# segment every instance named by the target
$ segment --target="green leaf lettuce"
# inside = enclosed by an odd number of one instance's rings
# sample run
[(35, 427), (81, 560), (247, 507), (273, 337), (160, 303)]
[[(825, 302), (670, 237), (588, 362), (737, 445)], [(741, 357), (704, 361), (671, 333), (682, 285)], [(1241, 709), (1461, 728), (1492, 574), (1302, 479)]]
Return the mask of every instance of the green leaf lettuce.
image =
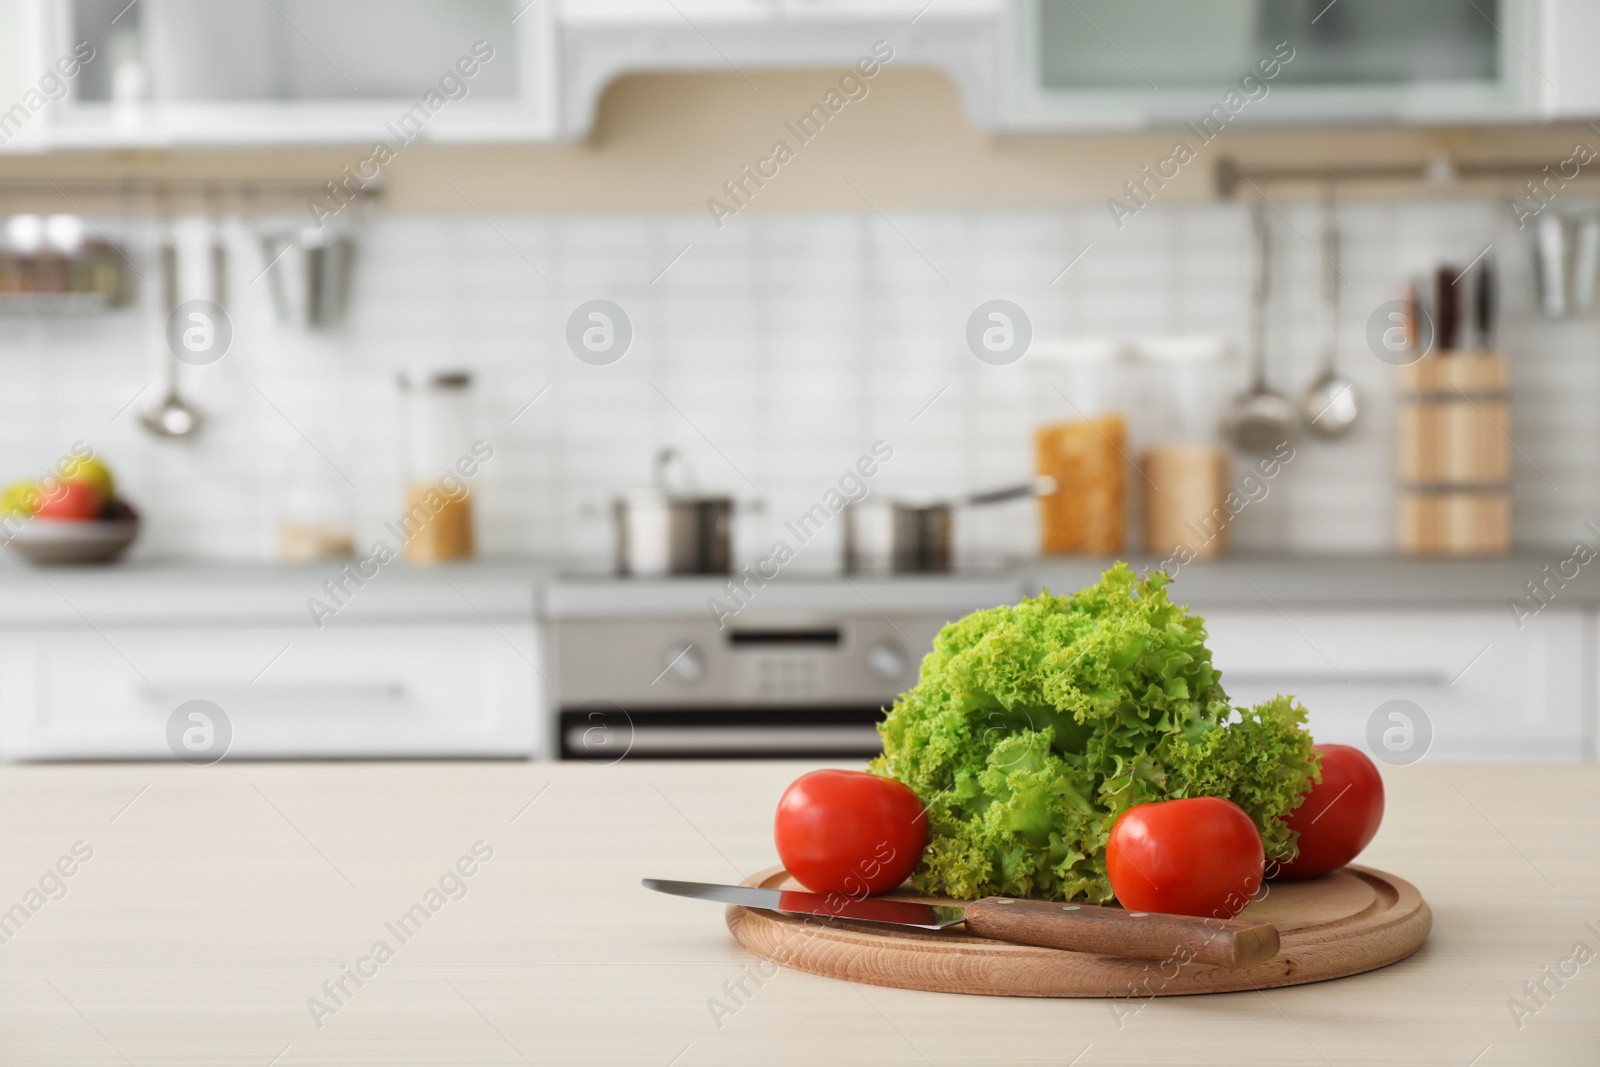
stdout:
[(1295, 847), (1284, 820), (1319, 773), (1302, 706), (1282, 695), (1251, 709), (1232, 708), (1205, 646), (1204, 620), (1168, 600), (1165, 573), (1139, 578), (1119, 562), (1097, 584), (1069, 597), (1045, 595), (974, 613), (942, 629), (914, 687), (897, 699), (881, 729), (885, 750), (872, 769), (908, 784), (928, 806), (929, 846), (912, 880), (919, 889), (969, 899), (995, 894), (1104, 902), (1113, 897), (1106, 877), (1105, 846), (1115, 818), (1134, 804), (1194, 796), (1224, 796), (1241, 806), (1257, 824), (1269, 858), (1291, 859)]

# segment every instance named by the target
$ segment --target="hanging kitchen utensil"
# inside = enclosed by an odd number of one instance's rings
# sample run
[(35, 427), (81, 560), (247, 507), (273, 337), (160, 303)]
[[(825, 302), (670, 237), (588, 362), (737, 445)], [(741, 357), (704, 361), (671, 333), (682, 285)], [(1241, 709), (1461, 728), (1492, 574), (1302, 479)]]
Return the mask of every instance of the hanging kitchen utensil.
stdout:
[(220, 215), (211, 220), (209, 256), (211, 291), (211, 300), (216, 306), (219, 313), (225, 314), (227, 306), (228, 258), (223, 220)]
[(1557, 318), (1564, 317), (1568, 311), (1568, 294), (1571, 272), (1572, 244), (1567, 221), (1560, 215), (1552, 211), (1541, 214), (1535, 224), (1534, 236), (1535, 252), (1534, 256), (1536, 289), (1541, 310), (1546, 317)]
[(1539, 214), (1533, 234), (1536, 295), (1541, 310), (1546, 317), (1559, 318), (1589, 310), (1594, 305), (1596, 284), (1600, 277), (1600, 214), (1588, 212), (1581, 215), (1563, 214), (1552, 210)]
[(1595, 300), (1597, 276), (1600, 276), (1600, 215), (1590, 212), (1576, 221), (1576, 237), (1570, 296), (1574, 311), (1586, 313), (1593, 305)]
[(350, 277), (355, 255), (355, 241), (343, 229), (307, 227), (299, 231), (266, 233), (261, 238), (262, 254), (267, 264), (274, 304), (279, 320), (315, 328), (333, 325), (340, 320), (347, 306)]
[(1269, 387), (1266, 380), (1267, 360), (1265, 340), (1270, 290), (1270, 232), (1264, 204), (1259, 204), (1253, 212), (1253, 224), (1257, 248), (1257, 273), (1253, 295), (1251, 341), (1251, 385), (1248, 391), (1236, 396), (1224, 418), (1224, 431), (1229, 440), (1241, 451), (1263, 455), (1272, 453), (1280, 444), (1291, 439), (1297, 429), (1295, 408), (1291, 401)]
[(1324, 338), (1321, 375), (1309, 388), (1302, 402), (1301, 413), (1309, 430), (1318, 436), (1327, 439), (1341, 438), (1352, 429), (1359, 416), (1358, 396), (1353, 382), (1337, 373), (1339, 287), (1342, 281), (1339, 269), (1340, 243), (1335, 209), (1331, 194), (1324, 203), (1323, 261), (1323, 322)]
[(157, 258), (161, 285), (160, 334), (162, 338), (162, 395), (156, 406), (145, 411), (140, 418), (148, 432), (162, 437), (183, 438), (196, 433), (202, 421), (199, 411), (183, 400), (179, 392), (180, 361), (170, 349), (166, 326), (179, 305), (178, 251), (170, 226), (164, 225)]

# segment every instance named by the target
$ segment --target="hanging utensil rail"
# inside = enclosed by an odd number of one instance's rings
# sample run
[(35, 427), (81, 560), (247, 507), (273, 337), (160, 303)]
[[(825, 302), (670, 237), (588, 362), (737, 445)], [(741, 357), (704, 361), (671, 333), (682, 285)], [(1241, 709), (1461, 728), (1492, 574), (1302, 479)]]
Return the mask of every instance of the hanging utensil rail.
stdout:
[[(1320, 187), (1356, 183), (1396, 183), (1415, 182), (1437, 186), (1470, 181), (1516, 180), (1537, 182), (1545, 173), (1544, 168), (1560, 163), (1560, 154), (1548, 159), (1531, 160), (1461, 160), (1445, 155), (1437, 155), (1419, 162), (1403, 163), (1319, 164), (1298, 165), (1242, 164), (1230, 156), (1217, 160), (1214, 173), (1215, 188), (1220, 199), (1229, 200), (1241, 192), (1241, 187), (1289, 184), (1306, 184)], [(1559, 175), (1563, 182), (1600, 178), (1600, 167), (1585, 166), (1572, 176)]]
[(77, 212), (83, 202), (102, 209), (127, 210), (130, 205), (160, 200), (176, 212), (189, 207), (202, 214), (222, 200), (241, 214), (278, 213), (290, 208), (304, 210), (307, 200), (326, 200), (331, 196), (361, 204), (379, 201), (384, 193), (376, 181), (364, 185), (340, 175), (332, 179), (155, 178), (151, 177), (99, 178), (70, 178), (24, 177), (0, 178), (0, 203), (8, 211), (28, 210), (27, 206), (12, 206), (13, 200), (43, 212), (65, 206)]

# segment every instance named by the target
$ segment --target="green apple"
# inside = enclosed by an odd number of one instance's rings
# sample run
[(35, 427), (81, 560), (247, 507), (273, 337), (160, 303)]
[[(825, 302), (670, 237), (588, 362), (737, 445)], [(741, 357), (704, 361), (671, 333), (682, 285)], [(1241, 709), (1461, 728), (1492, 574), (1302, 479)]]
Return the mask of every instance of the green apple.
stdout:
[(42, 498), (36, 483), (30, 480), (21, 480), (12, 483), (0, 491), (0, 514), (14, 516), (31, 516), (37, 510)]

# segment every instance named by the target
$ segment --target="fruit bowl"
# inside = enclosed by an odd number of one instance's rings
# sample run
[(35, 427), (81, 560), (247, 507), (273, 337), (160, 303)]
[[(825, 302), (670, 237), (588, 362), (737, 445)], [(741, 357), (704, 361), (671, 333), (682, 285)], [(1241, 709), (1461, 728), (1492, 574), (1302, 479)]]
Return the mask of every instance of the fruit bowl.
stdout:
[(29, 562), (38, 565), (70, 565), (107, 563), (119, 556), (137, 537), (139, 526), (137, 517), (95, 521), (73, 521), (34, 517), (24, 521), (13, 533), (7, 544)]

